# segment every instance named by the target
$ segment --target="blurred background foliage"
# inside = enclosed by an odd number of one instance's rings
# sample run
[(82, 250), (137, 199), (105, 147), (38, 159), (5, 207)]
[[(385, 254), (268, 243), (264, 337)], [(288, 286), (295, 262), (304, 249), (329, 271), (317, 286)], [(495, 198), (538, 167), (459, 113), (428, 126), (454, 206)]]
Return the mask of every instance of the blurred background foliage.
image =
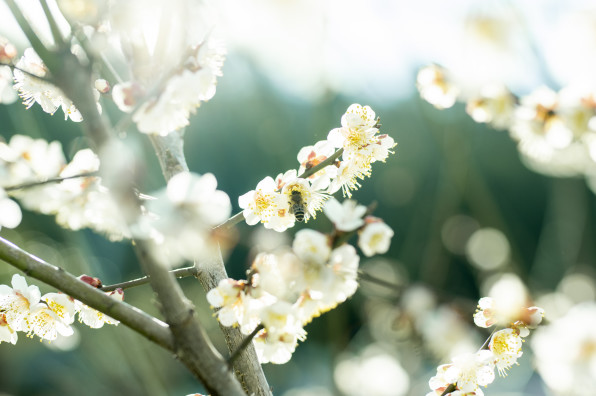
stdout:
[[(402, 31), (387, 35), (378, 27), (391, 22), (391, 15), (420, 24), (441, 43), (441, 27), (461, 24), (475, 9), (470, 2), (449, 2), (449, 6), (427, 1), (421, 3), (374, 1), (367, 5), (348, 2), (345, 7), (354, 11), (344, 24), (364, 23), (358, 28), (374, 50), (354, 49), (369, 64), (365, 70), (345, 57), (316, 76), (316, 81), (336, 81), (308, 95), (292, 77), (301, 75), (313, 84), (309, 67), (321, 69), (322, 59), (293, 43), (311, 37), (299, 29), (275, 32), (287, 40), (288, 51), (270, 55), (280, 60), (263, 68), (268, 59), (232, 41), (216, 97), (199, 108), (186, 131), (186, 155), (191, 170), (200, 173), (212, 172), (237, 209), (237, 197), (254, 187), (259, 180), (297, 167), (296, 155), (300, 148), (326, 138), (328, 131), (339, 126), (340, 117), (351, 103), (369, 104), (381, 118), (382, 132), (390, 134), (399, 144), (385, 164), (374, 163), (372, 175), (352, 197), (362, 204), (379, 203), (374, 213), (396, 231), (388, 254), (360, 261), (362, 269), (397, 286), (391, 289), (363, 280), (354, 298), (307, 325), (308, 341), (301, 343), (291, 361), (283, 366), (265, 365), (265, 372), (275, 395), (419, 395), (427, 393), (427, 381), (448, 356), (436, 352), (409, 321), (403, 303), (404, 291), (422, 287), (457, 314), (456, 318), (436, 316), (437, 342), (455, 345), (455, 340), (439, 340), (439, 333), (453, 326), (470, 326), (477, 299), (483, 295), (486, 279), (501, 272), (517, 273), (536, 297), (556, 289), (566, 275), (579, 272), (590, 285), (596, 268), (595, 234), (596, 215), (594, 195), (581, 179), (548, 177), (532, 172), (521, 163), (515, 144), (507, 134), (473, 122), (461, 104), (441, 112), (419, 98), (414, 86), (417, 68), (435, 59), (434, 48), (420, 47), (418, 52), (398, 52), (408, 43), (421, 42), (422, 33), (407, 30), (413, 22), (401, 25)], [(201, 387), (171, 355), (122, 326), (93, 330), (80, 325), (74, 345), (47, 344), (22, 337), (16, 346), (0, 345), (0, 391), (12, 395), (182, 395), (201, 391)], [(50, 217), (27, 212), (17, 230), (1, 229), (0, 235), (30, 252), (73, 273), (94, 275), (109, 284), (142, 276), (128, 243), (112, 243), (90, 231), (74, 232), (59, 228)], [(18, 133), (61, 142), (68, 157), (86, 145), (78, 125), (18, 103), (0, 107), (0, 133), (6, 140)], [(342, 387), (342, 360), (375, 353), (375, 348), (392, 355), (396, 370), (384, 363), (385, 376), (408, 374), (403, 390), (388, 380), (383, 391), (353, 389), (349, 394)], [(225, 264), (231, 277), (243, 278), (257, 247), (291, 242), (291, 236), (265, 233), (261, 228), (238, 224), (238, 242)], [(507, 379), (498, 379), (485, 393), (491, 395), (550, 395), (533, 369), (529, 350)], [(197, 309), (220, 351), (226, 348), (199, 284), (193, 278), (180, 280)], [(143, 191), (150, 193), (164, 185), (159, 166), (145, 137), (131, 131), (124, 137), (144, 151), (146, 165)], [(256, 2), (255, 7), (281, 13), (278, 22), (296, 15), (305, 31), (312, 2)], [(159, 316), (150, 287), (142, 286), (125, 291), (125, 301)], [(288, 235), (306, 226), (325, 231), (332, 230), (329, 221), (323, 216), (289, 231)], [(487, 334), (465, 327), (463, 335), (479, 348)], [(342, 6), (337, 2), (325, 2), (331, 30)], [(1, 265), (0, 282), (9, 284), (14, 268)], [(529, 25), (556, 12), (535, 10)], [(294, 71), (285, 57), (306, 57)], [(535, 70), (529, 81), (548, 80)], [(440, 28), (430, 26), (441, 14), (445, 17)], [(389, 70), (393, 58), (404, 63), (396, 70)], [(349, 76), (354, 84), (338, 83), (338, 76)], [(110, 117), (119, 118), (110, 104), (104, 104)], [(570, 2), (569, 9), (581, 9), (583, 2)], [(268, 23), (262, 18), (255, 14), (254, 25)], [(589, 291), (577, 299), (593, 299)], [(330, 33), (329, 45), (340, 39)], [(45, 292), (52, 290), (30, 279)], [(508, 2), (488, 2), (497, 8)], [(414, 300), (423, 304), (426, 293)], [(453, 52), (459, 43), (450, 42)], [(550, 65), (539, 64), (541, 71)]]

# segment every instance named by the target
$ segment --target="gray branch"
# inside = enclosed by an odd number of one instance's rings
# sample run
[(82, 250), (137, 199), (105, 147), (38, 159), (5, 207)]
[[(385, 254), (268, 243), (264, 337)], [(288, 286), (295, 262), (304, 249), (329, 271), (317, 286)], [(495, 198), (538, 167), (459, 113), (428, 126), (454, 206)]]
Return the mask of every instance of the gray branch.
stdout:
[(0, 259), (21, 270), (28, 276), (43, 282), (55, 288), (93, 308), (108, 315), (157, 344), (169, 350), (174, 352), (174, 340), (167, 324), (126, 303), (117, 301), (107, 295), (103, 292), (83, 282), (63, 269), (47, 263), (40, 259), (21, 249), (7, 240), (0, 238)]
[[(235, 360), (233, 364), (234, 372), (248, 395), (263, 396), (272, 396), (272, 394), (256, 354), (253, 344), (251, 342)], [(176, 132), (172, 132), (167, 138), (161, 137), (152, 137), (151, 139), (162, 166), (162, 171), (167, 181), (181, 170), (188, 169), (183, 152), (182, 138)], [(198, 265), (201, 271), (197, 277), (206, 292), (217, 286), (221, 280), (228, 278), (220, 252), (210, 260), (201, 261)], [(238, 350), (242, 345), (245, 337), (237, 327), (225, 327), (220, 324), (220, 328), (225, 337), (226, 343), (231, 354)]]

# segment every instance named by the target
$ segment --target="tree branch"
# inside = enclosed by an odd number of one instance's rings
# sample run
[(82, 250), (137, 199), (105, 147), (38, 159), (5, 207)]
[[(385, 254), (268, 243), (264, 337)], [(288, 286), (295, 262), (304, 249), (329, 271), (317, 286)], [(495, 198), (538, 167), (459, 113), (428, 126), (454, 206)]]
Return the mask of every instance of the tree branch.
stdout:
[(12, 191), (30, 188), (35, 187), (46, 184), (53, 183), (59, 183), (66, 180), (77, 178), (90, 177), (97, 176), (100, 174), (97, 172), (88, 172), (90, 173), (85, 173), (71, 176), (51, 178), (46, 180), (36, 181), (25, 183), (17, 185), (4, 187), (5, 192)]
[(337, 159), (343, 154), (344, 149), (340, 147), (336, 152), (326, 159), (313, 167), (306, 170), (300, 175), (297, 177), (301, 178), (306, 179), (320, 170), (330, 165), (334, 164)]
[[(257, 357), (254, 346), (250, 343), (234, 361), (234, 371), (243, 388), (248, 395), (263, 396), (272, 396), (272, 394)], [(170, 133), (167, 137), (152, 136), (151, 141), (161, 164), (164, 177), (168, 180), (180, 171), (188, 169), (182, 149), (182, 140), (178, 131)], [(217, 286), (221, 280), (228, 278), (220, 251), (209, 260), (205, 260), (197, 264), (201, 271), (197, 277), (206, 292)], [(245, 338), (239, 328), (222, 326), (220, 322), (220, 327), (231, 355), (240, 348)]]
[(0, 238), (0, 258), (9, 264), (23, 271), (26, 275), (41, 281), (55, 288), (93, 308), (108, 315), (157, 344), (169, 350), (174, 352), (174, 341), (167, 324), (126, 303), (117, 301), (107, 295), (103, 292), (83, 282), (63, 269), (47, 263), (40, 259), (21, 249), (7, 240)]
[(245, 396), (244, 392), (240, 384), (229, 371), (221, 369), (226, 365), (225, 361), (213, 346), (204, 330), (197, 320), (193, 306), (184, 295), (182, 290), (174, 277), (168, 271), (166, 267), (154, 261), (148, 250), (147, 244), (143, 241), (136, 241), (135, 246), (135, 251), (144, 270), (148, 274), (151, 285), (162, 305), (162, 310), (174, 336), (175, 344), (175, 353), (189, 369), (199, 377), (205, 386), (213, 395), (228, 396)]
[(14, 0), (6, 0), (6, 3), (11, 11), (12, 14), (15, 18), (19, 26), (29, 41), (35, 51), (42, 59), (50, 56), (50, 52), (45, 46), (31, 27), (31, 26), (20, 9), (16, 4)]
[[(140, 278), (111, 285), (103, 286), (99, 288), (101, 290), (105, 292), (113, 291), (119, 288), (124, 289), (146, 284), (150, 282), (149, 277), (145, 276)], [(181, 278), (191, 276), (197, 277), (201, 271), (195, 266), (191, 267), (180, 268), (169, 272), (171, 272), (176, 278)]]

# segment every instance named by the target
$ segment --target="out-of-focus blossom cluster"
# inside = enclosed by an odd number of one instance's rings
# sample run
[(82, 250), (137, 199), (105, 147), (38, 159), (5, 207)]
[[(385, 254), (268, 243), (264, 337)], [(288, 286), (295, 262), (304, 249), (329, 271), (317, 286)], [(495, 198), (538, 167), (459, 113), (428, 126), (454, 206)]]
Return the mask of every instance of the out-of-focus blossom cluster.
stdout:
[[(98, 176), (77, 176), (98, 172), (100, 164), (98, 156), (89, 149), (80, 150), (74, 156), (71, 162), (67, 163), (59, 141), (49, 142), (42, 139), (35, 139), (22, 135), (13, 135), (8, 144), (0, 141), (0, 187), (7, 189), (9, 194), (19, 200), (22, 206), (30, 210), (56, 216), (57, 223), (66, 228), (77, 230), (87, 227), (106, 234), (111, 240), (118, 240), (124, 237), (129, 237), (129, 233), (117, 206)], [(3, 213), (0, 218), (5, 226), (10, 227), (4, 218), (15, 219), (17, 215), (20, 223), (20, 212), (11, 204), (13, 208), (10, 212)], [(25, 185), (42, 182), (54, 178), (65, 178), (61, 181), (30, 186)], [(3, 203), (8, 206), (4, 197)], [(11, 226), (16, 226), (16, 220)]]
[[(94, 174), (99, 171), (100, 163), (99, 157), (88, 148), (77, 152), (70, 163), (66, 163), (61, 144), (56, 141), (49, 143), (42, 139), (33, 139), (26, 136), (14, 135), (8, 144), (0, 141), (0, 226), (15, 228), (21, 221), (20, 207), (7, 195), (18, 199), (22, 206), (30, 210), (56, 216), (56, 220), (62, 227), (77, 230), (87, 227), (106, 235), (112, 240), (129, 239), (132, 234), (121, 210), (99, 176), (84, 176), (90, 173)], [(135, 237), (152, 240), (152, 252), (157, 260), (169, 266), (174, 266), (210, 255), (215, 246), (226, 247), (226, 233), (214, 231), (214, 227), (228, 219), (231, 212), (231, 205), (227, 194), (216, 189), (218, 183), (212, 174), (198, 175), (187, 172), (182, 172), (173, 177), (166, 188), (147, 196), (138, 219), (132, 227)], [(42, 182), (55, 178), (64, 179), (46, 183)]]
[(512, 298), (507, 298), (501, 289), (512, 284), (507, 280), (502, 282), (497, 282), (491, 291), (495, 293), (495, 297), (482, 297), (478, 303), (478, 309), (474, 316), (474, 321), (477, 326), (485, 328), (497, 324), (506, 328), (494, 332), (491, 336), (488, 345), (488, 349), (482, 349), (474, 353), (468, 353), (455, 356), (450, 363), (441, 365), (437, 369), (436, 375), (430, 379), (429, 385), (432, 390), (426, 396), (445, 395), (459, 396), (468, 395), (482, 396), (484, 394), (480, 386), (486, 386), (495, 380), (495, 367), (501, 376), (506, 376), (508, 369), (517, 363), (517, 359), (522, 356), (522, 338), (529, 335), (529, 329), (535, 328), (542, 320), (545, 311), (537, 306), (526, 307), (527, 300), (514, 292)]
[(181, 172), (170, 179), (166, 188), (152, 194), (153, 198), (148, 200), (146, 204), (146, 215), (141, 216), (136, 233), (137, 238), (147, 238), (152, 241), (151, 250), (153, 255), (160, 263), (173, 267), (181, 264), (186, 261), (200, 260), (216, 254), (218, 247), (225, 248), (228, 234), (224, 231), (219, 231), (214, 228), (229, 218), (231, 211), (231, 204), (228, 195), (224, 192), (216, 189), (217, 181), (214, 175), (209, 173), (200, 176), (190, 172)]
[[(79, 322), (83, 323), (92, 328), (99, 328), (106, 324), (118, 325), (119, 322), (92, 308), (62, 293), (47, 293), (42, 296), (38, 287), (34, 285), (28, 285), (24, 277), (14, 274), (12, 280), (12, 287), (5, 285), (0, 285), (0, 342), (9, 342), (15, 345), (18, 339), (18, 332), (24, 332), (29, 337), (37, 336), (42, 340), (52, 341), (60, 337), (71, 336), (74, 332), (72, 325), (77, 313)], [(124, 295), (122, 289), (117, 290), (106, 294), (118, 301), (122, 301)], [(85, 282), (88, 277), (82, 276), (81, 280)]]
[(542, 85), (525, 96), (516, 96), (504, 85), (496, 83), (487, 84), (474, 90), (467, 89), (464, 95), (459, 88), (459, 82), (450, 76), (449, 71), (437, 65), (432, 65), (421, 69), (418, 74), (418, 88), (422, 97), (439, 109), (450, 108), (457, 100), (466, 103), (466, 111), (476, 122), (485, 123), (497, 129), (505, 129), (516, 142), (523, 159), (527, 166), (536, 171), (544, 174), (563, 177), (570, 176), (585, 176), (592, 190), (596, 191), (596, 89), (591, 86), (568, 85), (557, 92)]
[[(284, 363), (290, 359), (298, 340), (304, 340), (307, 335), (303, 327), (314, 318), (334, 308), (354, 294), (358, 286), (357, 279), (360, 258), (353, 246), (340, 242), (343, 235), (363, 230), (361, 236), (369, 226), (362, 218), (367, 210), (353, 201), (345, 201), (343, 205), (332, 199), (324, 211), (335, 225), (335, 231), (331, 236), (306, 228), (296, 233), (291, 250), (283, 250), (270, 253), (258, 253), (248, 273), (248, 280), (225, 279), (206, 295), (211, 305), (219, 309), (216, 316), (224, 326), (239, 326), (241, 331), (248, 335), (260, 325), (265, 327), (256, 334), (254, 341), (261, 362)], [(387, 252), (393, 231), (378, 219), (371, 224), (384, 224), (383, 230), (371, 230), (372, 237), (365, 237), (366, 241), (358, 244), (367, 255)]]
[[(349, 198), (352, 191), (360, 187), (359, 181), (371, 175), (371, 164), (378, 161), (384, 162), (396, 144), (392, 138), (384, 134), (379, 134), (379, 121), (371, 107), (352, 104), (341, 118), (341, 127), (330, 130), (327, 140), (317, 142), (314, 146), (303, 147), (299, 152), (297, 158), (300, 165), (298, 170), (291, 170), (279, 175), (274, 179), (269, 176), (260, 181), (255, 189), (239, 197), (239, 204), (247, 224), (252, 225), (260, 222), (266, 227), (280, 232), (294, 226), (296, 220), (305, 221), (315, 217), (329, 196), (341, 189)], [(336, 149), (342, 149), (341, 159), (329, 164), (306, 178), (300, 177), (306, 172), (336, 154)]]
[[(216, 90), (216, 80), (221, 74), (226, 51), (222, 41), (213, 35), (213, 21), (205, 3), (188, 0), (177, 0), (170, 2), (136, 0), (114, 6), (110, 3), (102, 1), (87, 1), (81, 2), (59, 1), (58, 5), (65, 16), (88, 41), (84, 48), (74, 43), (72, 51), (85, 62), (88, 58), (100, 54), (106, 64), (103, 70), (115, 70), (114, 65), (124, 62), (129, 68), (131, 74), (122, 81), (115, 75), (97, 76), (102, 83), (92, 88), (98, 102), (101, 94), (111, 94), (111, 98), (121, 111), (132, 114), (132, 119), (137, 125), (139, 132), (164, 135), (188, 125), (190, 116), (201, 103), (212, 98)], [(46, 113), (52, 114), (61, 107), (66, 117), (76, 122), (82, 121), (82, 116), (69, 98), (57, 87), (50, 82), (51, 76), (47, 67), (31, 47), (26, 49), (22, 57), (15, 63), (16, 49), (0, 37), (0, 61), (15, 66), (13, 73), (8, 67), (0, 67), (0, 103), (9, 103), (14, 100), (14, 94), (11, 90), (13, 74), (16, 88), (28, 109), (37, 102)], [(156, 36), (156, 26), (160, 27), (160, 36)], [(69, 31), (70, 25), (63, 28)]]
[[(106, 20), (111, 28), (109, 35), (112, 41), (117, 43), (130, 66), (130, 76), (123, 82), (113, 81), (112, 97), (118, 108), (124, 112), (131, 113), (139, 131), (150, 134), (166, 135), (189, 124), (189, 118), (202, 103), (211, 99), (215, 95), (217, 78), (221, 76), (226, 52), (223, 42), (212, 34), (213, 20), (207, 18), (209, 11), (203, 2), (180, 0), (168, 3), (153, 1), (135, 1), (128, 2), (124, 7), (120, 4), (108, 9)], [(145, 15), (145, 21), (154, 20), (156, 24), (163, 24), (164, 29), (160, 29), (160, 37), (154, 37), (155, 29), (149, 25), (138, 24), (139, 15)], [(105, 26), (100, 34), (105, 31)]]
[(5, 38), (0, 36), (0, 104), (9, 104), (15, 102), (17, 98), (16, 92), (13, 88), (13, 74), (11, 68), (7, 65), (12, 65), (17, 55), (17, 51), (14, 45), (13, 45)]
[(596, 324), (596, 304), (593, 300), (573, 306), (567, 313), (553, 321), (548, 325), (538, 329), (532, 339), (531, 347), (534, 353), (537, 369), (542, 378), (551, 390), (557, 395), (579, 396), (586, 394), (586, 389), (593, 389), (596, 384), (596, 334), (593, 329)]

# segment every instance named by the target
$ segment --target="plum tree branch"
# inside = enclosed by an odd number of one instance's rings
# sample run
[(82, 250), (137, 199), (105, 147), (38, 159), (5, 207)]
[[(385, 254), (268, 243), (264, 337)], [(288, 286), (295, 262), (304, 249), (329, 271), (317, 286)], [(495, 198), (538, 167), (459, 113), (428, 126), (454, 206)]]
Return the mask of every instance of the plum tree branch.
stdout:
[[(238, 328), (222, 326), (220, 322), (220, 328), (225, 338), (230, 354), (238, 350), (242, 351), (234, 361), (233, 365), (235, 373), (247, 395), (264, 396), (272, 396), (272, 394), (255, 351), (254, 347), (251, 343), (245, 348), (240, 348), (245, 338)], [(152, 135), (150, 138), (161, 166), (165, 179), (168, 180), (179, 172), (189, 170), (183, 152), (183, 141), (179, 132), (175, 131), (166, 136)], [(228, 278), (221, 253), (219, 252), (210, 259), (197, 264), (201, 271), (198, 276), (199, 281), (206, 292), (217, 286), (221, 280)]]
[(107, 295), (103, 292), (83, 282), (63, 269), (45, 262), (39, 258), (23, 250), (5, 239), (0, 238), (0, 258), (9, 264), (22, 271), (28, 276), (43, 282), (55, 288), (93, 308), (110, 316), (150, 340), (170, 351), (174, 351), (174, 340), (167, 324), (126, 303), (117, 301)]
[[(148, 275), (140, 278), (111, 285), (102, 286), (99, 289), (105, 292), (113, 291), (119, 288), (125, 289), (149, 283), (150, 281)], [(197, 277), (200, 271), (195, 265), (190, 267), (185, 267), (170, 271), (176, 278), (182, 278), (186, 277), (191, 276)]]

